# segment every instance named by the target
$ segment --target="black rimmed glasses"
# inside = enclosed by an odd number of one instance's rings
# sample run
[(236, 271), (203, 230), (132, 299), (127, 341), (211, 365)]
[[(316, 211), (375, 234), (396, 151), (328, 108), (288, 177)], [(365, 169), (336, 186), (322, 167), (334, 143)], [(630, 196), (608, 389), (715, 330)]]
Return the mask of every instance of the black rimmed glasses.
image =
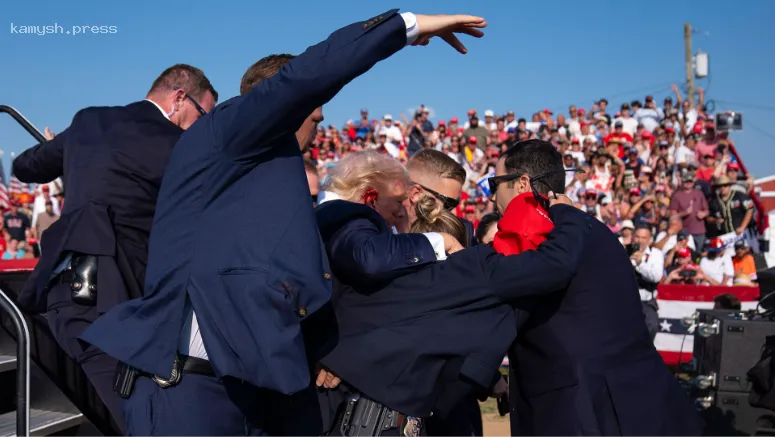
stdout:
[[(195, 99), (189, 95), (183, 90), (186, 98), (190, 101), (198, 112), (203, 116), (207, 115), (207, 113)], [(182, 90), (178, 87), (173, 87), (173, 91)]]
[(460, 199), (457, 199), (446, 196), (421, 184), (415, 182), (411, 182), (417, 185), (430, 194), (442, 203), (444, 209), (451, 210), (457, 207), (460, 203)]

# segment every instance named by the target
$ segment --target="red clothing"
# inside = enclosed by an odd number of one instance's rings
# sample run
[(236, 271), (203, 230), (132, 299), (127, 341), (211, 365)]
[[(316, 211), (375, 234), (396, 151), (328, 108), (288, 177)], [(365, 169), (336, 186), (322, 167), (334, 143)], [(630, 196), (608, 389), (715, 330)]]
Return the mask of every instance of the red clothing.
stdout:
[(518, 254), (527, 250), (533, 250), (546, 240), (554, 226), (547, 213), (537, 201), (532, 193), (528, 192), (520, 195), (513, 199), (507, 207), (502, 218), (498, 223), (498, 230), (493, 241), (493, 248), (498, 252), (505, 255), (511, 255)]
[(699, 179), (707, 182), (711, 182), (712, 179), (715, 172), (715, 168), (709, 167), (705, 168), (702, 168), (698, 169), (696, 175), (697, 179)]

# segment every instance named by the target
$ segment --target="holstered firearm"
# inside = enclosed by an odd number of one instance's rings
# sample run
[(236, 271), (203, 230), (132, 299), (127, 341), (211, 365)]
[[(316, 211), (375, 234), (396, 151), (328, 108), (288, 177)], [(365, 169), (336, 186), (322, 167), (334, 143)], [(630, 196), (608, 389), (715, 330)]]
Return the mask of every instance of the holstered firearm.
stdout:
[(66, 280), (71, 291), (71, 297), (74, 303), (81, 305), (90, 306), (96, 305), (97, 295), (97, 273), (98, 261), (96, 256), (90, 255), (73, 255), (70, 268), (67, 275)]

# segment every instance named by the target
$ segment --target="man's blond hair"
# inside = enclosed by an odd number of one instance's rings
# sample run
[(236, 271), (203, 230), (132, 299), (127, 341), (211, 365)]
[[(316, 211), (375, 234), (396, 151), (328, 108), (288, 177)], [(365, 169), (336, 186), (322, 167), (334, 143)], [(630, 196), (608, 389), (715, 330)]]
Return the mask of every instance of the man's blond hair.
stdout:
[(336, 164), (328, 173), (323, 189), (336, 194), (344, 200), (360, 203), (368, 189), (374, 189), (380, 191), (384, 189), (389, 190), (397, 185), (402, 184), (406, 186), (410, 184), (408, 173), (401, 163), (392, 157), (373, 151), (364, 151), (349, 154)]
[(466, 173), (463, 167), (445, 153), (431, 149), (424, 149), (413, 155), (406, 165), (407, 170), (412, 174), (412, 177), (426, 177), (452, 179), (464, 185), (466, 178)]

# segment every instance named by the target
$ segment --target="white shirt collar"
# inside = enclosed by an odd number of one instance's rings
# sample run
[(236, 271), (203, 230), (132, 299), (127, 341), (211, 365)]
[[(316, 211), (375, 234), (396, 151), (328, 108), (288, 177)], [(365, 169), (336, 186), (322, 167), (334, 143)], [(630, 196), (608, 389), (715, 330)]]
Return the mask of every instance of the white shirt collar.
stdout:
[(321, 191), (318, 196), (318, 205), (322, 204), (329, 201), (336, 200), (344, 200), (341, 196), (336, 193), (328, 191)]
[(170, 120), (170, 118), (160, 105), (155, 102), (152, 100), (148, 99), (144, 99), (144, 100), (152, 103), (157, 107), (164, 117)]

